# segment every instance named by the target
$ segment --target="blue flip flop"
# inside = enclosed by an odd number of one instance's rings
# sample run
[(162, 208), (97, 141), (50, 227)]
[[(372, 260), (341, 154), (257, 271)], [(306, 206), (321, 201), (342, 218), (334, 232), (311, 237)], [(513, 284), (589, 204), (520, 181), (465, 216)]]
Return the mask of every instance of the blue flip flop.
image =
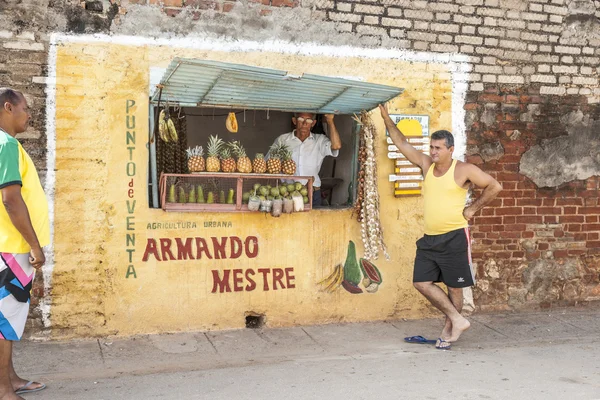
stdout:
[[(449, 342), (441, 338), (438, 338), (439, 343), (436, 342), (436, 349), (441, 350), (450, 350), (452, 346), (451, 342)], [(444, 346), (440, 346), (445, 343), (446, 345)]]
[(416, 336), (406, 337), (405, 336), (404, 341), (408, 343), (421, 344), (436, 344), (436, 340), (431, 340), (419, 335)]
[(34, 383), (36, 383), (34, 381), (30, 381), (15, 391), (15, 395), (16, 393), (17, 395), (31, 393), (40, 391), (46, 388), (46, 384), (41, 384), (41, 386), (34, 388), (28, 389), (28, 387)]

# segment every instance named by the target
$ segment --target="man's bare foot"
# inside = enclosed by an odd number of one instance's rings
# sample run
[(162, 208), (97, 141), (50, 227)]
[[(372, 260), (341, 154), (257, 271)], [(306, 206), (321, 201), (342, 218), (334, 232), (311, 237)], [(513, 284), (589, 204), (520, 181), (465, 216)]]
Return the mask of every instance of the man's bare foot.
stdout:
[(463, 333), (470, 328), (470, 322), (465, 318), (461, 316), (461, 319), (452, 323), (452, 329), (450, 338), (446, 340), (451, 343), (457, 341), (461, 335)]

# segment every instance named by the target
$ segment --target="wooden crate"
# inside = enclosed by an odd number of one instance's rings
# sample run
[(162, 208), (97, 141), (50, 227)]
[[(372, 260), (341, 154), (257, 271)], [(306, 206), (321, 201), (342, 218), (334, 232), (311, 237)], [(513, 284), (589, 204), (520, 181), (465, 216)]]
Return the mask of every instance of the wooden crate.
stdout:
[[(303, 176), (294, 176), (279, 174), (253, 174), (231, 173), (211, 173), (203, 172), (188, 174), (161, 174), (159, 182), (160, 197), (162, 209), (166, 211), (191, 212), (250, 212), (247, 205), (242, 202), (243, 194), (256, 183), (277, 185), (283, 179), (297, 181), (307, 181), (306, 185), (308, 192), (308, 204), (304, 204), (304, 211), (312, 210), (313, 188), (313, 177)], [(187, 196), (192, 185), (196, 186), (203, 185), (205, 200), (209, 191), (218, 192), (214, 194), (216, 202), (222, 189), (225, 193), (226, 200), (229, 189), (235, 189), (233, 204), (212, 203), (214, 204), (202, 203), (177, 202), (175, 203), (167, 202), (168, 191), (171, 184), (176, 186), (176, 199), (178, 200), (179, 187), (183, 187)]]

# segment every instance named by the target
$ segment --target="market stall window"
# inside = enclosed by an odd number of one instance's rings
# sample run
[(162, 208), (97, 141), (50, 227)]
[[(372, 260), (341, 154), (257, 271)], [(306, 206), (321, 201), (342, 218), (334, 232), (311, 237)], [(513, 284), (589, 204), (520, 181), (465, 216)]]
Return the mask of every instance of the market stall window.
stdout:
[(371, 109), (401, 93), (402, 89), (344, 79), (307, 75), (292, 77), (281, 71), (202, 60), (174, 59), (151, 97), (151, 130), (149, 194), (152, 206), (175, 211), (252, 211), (258, 201), (260, 210), (281, 207), (284, 212), (291, 207), (296, 211), (307, 211), (317, 207), (340, 208), (350, 207), (355, 202), (358, 142), (356, 121), (351, 116), (365, 109)]

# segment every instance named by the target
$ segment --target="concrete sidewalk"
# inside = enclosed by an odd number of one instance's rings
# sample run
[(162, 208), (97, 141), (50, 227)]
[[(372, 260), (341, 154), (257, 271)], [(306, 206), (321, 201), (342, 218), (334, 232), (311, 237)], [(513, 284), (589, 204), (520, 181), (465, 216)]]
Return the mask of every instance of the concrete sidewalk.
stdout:
[[(504, 366), (503, 357), (513, 353), (515, 363), (530, 361), (521, 358), (535, 350), (543, 350), (543, 362), (554, 362), (559, 370), (570, 362), (576, 370), (590, 369), (583, 378), (564, 378), (585, 380), (581, 398), (600, 398), (600, 339), (600, 309), (575, 310), (571, 309), (525, 314), (477, 314), (470, 317), (473, 326), (450, 351), (439, 351), (428, 345), (405, 344), (402, 338), (417, 334), (436, 339), (442, 327), (442, 319), (324, 325), (277, 329), (244, 330), (150, 335), (122, 338), (60, 342), (41, 342), (25, 341), (15, 346), (15, 365), (21, 376), (46, 382), (50, 388), (38, 394), (32, 394), (27, 398), (54, 399), (99, 399), (252, 398), (368, 398), (353, 392), (357, 397), (336, 393), (307, 395), (312, 383), (309, 378), (304, 389), (298, 389), (292, 380), (287, 396), (267, 396), (265, 390), (276, 389), (278, 380), (292, 379), (301, 364), (305, 373), (331, 362), (331, 368), (346, 368), (354, 362), (361, 361), (360, 369), (372, 362), (376, 367), (393, 361), (393, 368), (421, 371), (428, 379), (436, 380), (427, 370), (447, 362), (460, 363), (479, 358), (484, 364), (486, 358), (499, 369), (508, 368), (505, 373), (517, 371), (516, 367)], [(231, 396), (217, 387), (209, 397), (204, 391), (169, 390), (162, 393), (160, 381), (175, 383), (183, 376), (194, 375), (193, 381), (205, 385), (218, 379), (212, 374), (219, 370), (218, 377), (226, 376), (234, 382), (248, 376), (249, 371), (260, 371), (271, 377), (260, 395), (253, 396), (246, 392)], [(351, 387), (353, 379), (340, 372), (337, 377), (340, 388)], [(569, 360), (569, 349), (577, 347), (578, 358), (587, 360), (580, 366), (576, 360)], [(446, 376), (449, 381), (476, 377), (484, 369), (469, 372), (470, 376)], [(393, 396), (384, 391), (377, 398), (403, 398)], [(548, 365), (541, 379), (554, 370)], [(523, 375), (532, 367), (522, 363)], [(491, 391), (487, 398), (501, 398)], [(390, 381), (389, 388), (395, 387), (396, 382)], [(102, 387), (111, 381), (104, 392)], [(123, 385), (134, 391), (123, 390)], [(191, 381), (183, 381), (187, 387)], [(150, 394), (142, 394), (147, 389)]]

